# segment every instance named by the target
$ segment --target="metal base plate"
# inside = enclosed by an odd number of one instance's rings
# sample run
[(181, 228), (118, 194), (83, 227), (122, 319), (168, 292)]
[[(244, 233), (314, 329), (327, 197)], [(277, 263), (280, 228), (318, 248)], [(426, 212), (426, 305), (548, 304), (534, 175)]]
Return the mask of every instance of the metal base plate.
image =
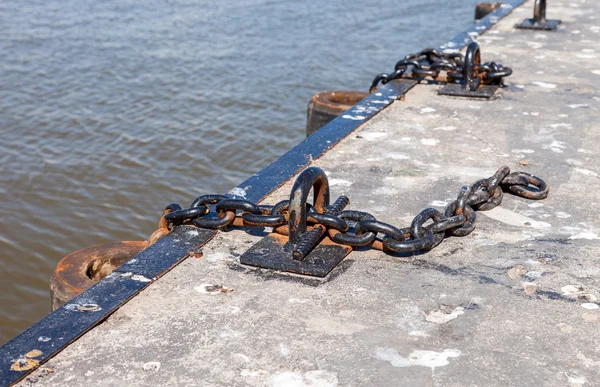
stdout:
[(539, 24), (534, 23), (534, 19), (526, 19), (519, 24), (515, 25), (515, 28), (521, 29), (544, 30), (555, 30), (561, 22), (560, 20), (546, 20), (545, 23), (537, 23)]
[(240, 261), (242, 264), (269, 269), (319, 277), (324, 277), (340, 263), (346, 255), (350, 253), (352, 249), (350, 246), (346, 246), (335, 243), (326, 237), (315, 247), (303, 261), (298, 261), (292, 258), (292, 253), (284, 248), (289, 237), (274, 233), (271, 233), (253, 246), (240, 257)]
[(451, 84), (447, 84), (441, 89), (438, 92), (439, 95), (457, 96), (464, 97), (487, 98), (491, 98), (499, 87), (498, 85), (480, 85), (477, 90), (473, 91), (463, 87), (463, 84), (452, 83)]

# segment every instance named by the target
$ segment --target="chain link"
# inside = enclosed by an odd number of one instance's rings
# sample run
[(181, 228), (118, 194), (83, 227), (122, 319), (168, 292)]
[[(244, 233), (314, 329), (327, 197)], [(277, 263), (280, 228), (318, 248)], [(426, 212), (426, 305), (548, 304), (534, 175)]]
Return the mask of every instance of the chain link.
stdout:
[[(393, 80), (402, 78), (415, 79), (429, 77), (435, 80), (441, 80), (440, 75), (442, 71), (446, 74), (446, 79), (449, 83), (463, 80), (465, 67), (465, 55), (459, 52), (444, 53), (432, 48), (427, 48), (417, 53), (407, 55), (401, 60), (397, 62), (392, 73), (383, 73), (376, 76), (372, 82), (369, 90), (371, 94), (376, 90), (379, 84), (385, 84)], [(494, 62), (487, 62), (485, 63), (473, 66), (473, 71), (482, 84), (500, 83), (502, 78), (512, 74), (512, 69), (503, 66)]]
[[(455, 200), (451, 202), (441, 211), (431, 208), (424, 209), (414, 217), (409, 227), (401, 228), (379, 221), (371, 213), (354, 210), (344, 210), (351, 200), (342, 195), (333, 204), (324, 206), (320, 212), (310, 204), (305, 202), (307, 230), (302, 239), (300, 250), (308, 249), (326, 232), (333, 241), (340, 244), (352, 246), (371, 246), (382, 251), (403, 252), (427, 251), (438, 245), (448, 236), (466, 236), (474, 230), (477, 217), (476, 211), (490, 210), (502, 202), (504, 191), (529, 199), (538, 200), (548, 197), (549, 189), (545, 182), (539, 178), (524, 172), (511, 172), (507, 166), (503, 166), (489, 178), (478, 180), (472, 184), (461, 188)], [(169, 204), (164, 211), (155, 240), (165, 235), (175, 226), (183, 224), (192, 224), (200, 228), (221, 229), (229, 226), (260, 227), (272, 227), (274, 231), (283, 235), (289, 235), (290, 207), (290, 200), (285, 200), (273, 205), (258, 205), (247, 200), (233, 199), (225, 195), (203, 195), (194, 200), (190, 208), (184, 209), (176, 203)], [(436, 55), (435, 50), (425, 51), (421, 55)]]

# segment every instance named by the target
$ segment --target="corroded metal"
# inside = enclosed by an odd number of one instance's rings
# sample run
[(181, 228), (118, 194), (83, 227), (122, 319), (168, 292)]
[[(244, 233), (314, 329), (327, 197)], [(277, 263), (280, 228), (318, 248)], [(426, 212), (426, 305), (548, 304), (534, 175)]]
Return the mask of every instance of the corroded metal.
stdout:
[[(329, 249), (328, 254), (338, 251), (336, 257), (319, 261), (314, 254), (319, 250), (323, 236), (327, 232), (326, 245), (337, 244), (347, 246), (368, 246), (385, 251), (408, 253), (430, 250), (442, 242), (446, 236), (466, 236), (474, 230), (477, 210), (483, 211), (492, 209), (502, 202), (504, 190), (528, 199), (539, 200), (547, 197), (549, 189), (546, 183), (538, 177), (522, 172), (510, 173), (509, 166), (502, 166), (489, 178), (480, 179), (460, 189), (456, 200), (448, 204), (443, 212), (428, 207), (415, 216), (410, 227), (401, 228), (381, 222), (368, 212), (344, 209), (350, 200), (344, 196), (337, 199), (333, 205), (329, 204), (330, 196), (327, 175), (317, 167), (306, 168), (296, 179), (289, 200), (272, 205), (258, 205), (242, 199), (219, 199), (216, 204), (218, 217), (230, 213), (236, 218), (229, 223), (235, 226), (273, 226), (273, 232), (241, 256), (241, 263), (250, 265), (311, 275), (320, 275), (334, 268), (348, 251)], [(478, 63), (478, 51), (474, 50), (467, 56), (474, 64)], [(314, 194), (313, 205), (306, 203), (311, 189)], [(476, 68), (472, 67), (465, 78), (470, 79), (471, 74), (476, 78)], [(312, 255), (313, 259), (309, 265), (303, 266), (304, 260)], [(199, 225), (198, 218), (185, 220)], [(236, 215), (236, 209), (243, 212)], [(299, 261), (292, 264), (289, 260)], [(377, 234), (383, 235), (378, 239)]]
[(148, 246), (147, 241), (122, 241), (91, 246), (72, 253), (61, 260), (56, 267), (50, 282), (52, 310), (55, 310), (105, 277), (118, 267), (132, 258)]
[(561, 22), (560, 20), (546, 20), (546, 0), (535, 0), (534, 5), (534, 13), (533, 18), (524, 20), (520, 23), (514, 26), (519, 29), (544, 30), (555, 30)]
[(448, 83), (438, 91), (440, 95), (480, 98), (491, 98), (495, 92), (502, 84), (502, 78), (511, 75), (513, 70), (493, 62), (481, 64), (481, 54), (479, 46), (476, 42), (472, 42), (468, 45), (461, 67), (454, 72), (448, 73)]
[(307, 107), (307, 116), (306, 135), (307, 137), (311, 135), (331, 121), (351, 108), (369, 95), (369, 93), (359, 91), (339, 90), (319, 92), (313, 95)]
[(482, 64), (479, 46), (476, 42), (471, 42), (465, 54), (458, 52), (444, 52), (429, 48), (414, 54), (407, 55), (395, 65), (394, 72), (388, 74), (384, 73), (377, 75), (372, 82), (369, 90), (372, 94), (380, 84), (384, 85), (393, 80), (406, 80), (411, 79), (419, 81), (426, 77), (431, 77), (434, 81), (448, 83), (440, 92), (440, 94), (447, 95), (490, 98), (494, 92), (502, 83), (502, 78), (512, 74), (512, 70), (494, 62), (490, 62)]

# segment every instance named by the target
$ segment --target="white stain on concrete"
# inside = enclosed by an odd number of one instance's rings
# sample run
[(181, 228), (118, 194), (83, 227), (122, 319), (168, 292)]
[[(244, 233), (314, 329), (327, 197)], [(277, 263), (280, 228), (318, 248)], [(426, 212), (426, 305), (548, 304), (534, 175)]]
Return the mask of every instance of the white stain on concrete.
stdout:
[(598, 233), (590, 231), (591, 230), (587, 230), (571, 236), (568, 238), (573, 240), (577, 239), (580, 239), (595, 240), (599, 239)]
[(490, 218), (512, 226), (533, 228), (534, 229), (541, 229), (550, 228), (551, 224), (542, 221), (538, 221), (529, 217), (523, 215), (502, 207), (497, 207), (493, 209), (488, 211), (482, 212), (481, 213)]
[(574, 374), (572, 375), (567, 375), (567, 379), (571, 387), (582, 387), (584, 386), (586, 382), (586, 378), (585, 377)]
[(288, 301), (290, 303), (306, 303), (312, 301), (309, 299), (291, 298), (289, 298)]
[(282, 372), (272, 375), (267, 382), (269, 386), (274, 387), (336, 387), (338, 384), (338, 379), (336, 373), (323, 370), (317, 370), (304, 373), (298, 372)]
[(535, 153), (535, 151), (531, 149), (514, 149), (510, 151), (513, 153), (523, 153), (530, 154)]
[(581, 226), (565, 226), (561, 228), (561, 231), (571, 235), (568, 239), (574, 239), (572, 240), (581, 239), (594, 240), (599, 239), (598, 234), (595, 229), (593, 229), (584, 223), (580, 223)]
[(542, 207), (545, 205), (542, 203), (532, 203), (527, 205), (529, 206), (527, 207), (533, 208), (537, 208)]
[(391, 153), (387, 155), (390, 158), (394, 160), (407, 160), (411, 159), (411, 157), (405, 154), (395, 153)]
[[(239, 307), (230, 305), (220, 305), (216, 307), (215, 306), (213, 314), (238, 314), (242, 311)], [(230, 330), (227, 334), (227, 332), (224, 334), (229, 335), (229, 337), (233, 337), (239, 335), (237, 331)]]
[(596, 75), (600, 75), (600, 70), (593, 70), (590, 72)]
[(420, 111), (421, 114), (431, 113), (436, 111), (436, 109), (429, 107), (423, 107), (425, 108), (421, 108)]
[(599, 176), (597, 172), (582, 168), (574, 168), (574, 172), (575, 171), (581, 174), (588, 176), (598, 177)]
[(431, 146), (435, 146), (439, 144), (440, 142), (440, 140), (435, 138), (424, 138), (420, 140), (423, 145)]
[(384, 132), (362, 132), (364, 133), (360, 133), (359, 136), (368, 141), (373, 141), (380, 138), (388, 136), (388, 133)]
[(571, 285), (566, 285), (561, 288), (562, 294), (568, 297), (575, 298), (580, 300), (584, 300), (590, 302), (596, 302), (597, 298), (596, 296), (586, 291), (586, 290), (583, 286)]
[(586, 104), (569, 104), (568, 107), (572, 109), (582, 108), (586, 108), (590, 105)]
[[(539, 43), (540, 42), (529, 41), (525, 43), (528, 44), (526, 45), (533, 49), (539, 49), (543, 47), (543, 44)], [(542, 83), (541, 81), (540, 83)]]
[(410, 336), (421, 337), (429, 337), (430, 335), (424, 331), (420, 330), (416, 330), (415, 331), (411, 331), (407, 334)]
[(348, 187), (352, 185), (352, 182), (342, 179), (333, 179), (328, 179), (330, 187), (331, 186), (339, 186)]
[(160, 367), (161, 367), (161, 363), (157, 361), (151, 361), (153, 362), (148, 362), (143, 364), (142, 368), (146, 371), (159, 371)]
[(341, 117), (345, 119), (356, 120), (363, 120), (367, 117), (366, 116), (362, 116), (358, 115), (354, 116), (346, 114)]
[(233, 289), (222, 286), (223, 285), (211, 284), (206, 283), (198, 286), (194, 287), (194, 290), (199, 293), (215, 295), (218, 294), (226, 293), (230, 293), (234, 290)]
[(220, 252), (215, 252), (208, 254), (204, 255), (204, 260), (205, 258), (208, 262), (213, 263), (221, 261), (227, 257), (228, 256), (224, 253)]
[(572, 125), (567, 123), (557, 123), (555, 124), (551, 124), (550, 127), (555, 129), (558, 128), (563, 127), (569, 129), (573, 128), (572, 127)]
[(558, 86), (556, 84), (544, 82), (536, 81), (537, 82), (532, 82), (532, 84), (542, 88), (550, 89), (554, 89)]
[(578, 58), (585, 59), (592, 59), (597, 58), (597, 55), (593, 54), (576, 54), (577, 59)]
[(558, 211), (556, 212), (555, 213), (555, 217), (563, 219), (570, 218), (572, 215), (566, 212)]
[(435, 200), (430, 203), (431, 206), (438, 207), (444, 207), (448, 205), (449, 204), (445, 201), (441, 201)]
[(464, 307), (457, 307), (452, 310), (448, 310), (444, 309), (434, 310), (428, 313), (425, 317), (426, 321), (432, 322), (438, 324), (443, 324), (448, 322), (457, 318), (464, 313)]
[(583, 162), (579, 160), (573, 159), (566, 159), (567, 164), (571, 165), (572, 166), (578, 166), (583, 165)]
[(434, 372), (435, 368), (445, 366), (449, 364), (449, 358), (456, 358), (460, 356), (462, 352), (457, 349), (446, 349), (442, 352), (438, 352), (426, 350), (414, 350), (406, 357), (401, 356), (394, 348), (376, 348), (375, 354), (378, 359), (389, 362), (393, 367), (415, 367), (413, 366), (429, 367)]
[(600, 309), (600, 306), (598, 304), (594, 303), (584, 303), (580, 306), (586, 309), (591, 310)]
[(559, 153), (563, 153), (566, 146), (564, 142), (555, 140), (551, 142), (553, 143), (543, 145), (542, 148), (551, 150), (554, 152)]
[(240, 372), (240, 376), (247, 377), (262, 377), (268, 374), (268, 371), (260, 369), (257, 370), (243, 369)]
[(440, 126), (442, 127), (437, 127), (432, 130), (436, 131), (455, 131), (457, 128), (454, 126)]

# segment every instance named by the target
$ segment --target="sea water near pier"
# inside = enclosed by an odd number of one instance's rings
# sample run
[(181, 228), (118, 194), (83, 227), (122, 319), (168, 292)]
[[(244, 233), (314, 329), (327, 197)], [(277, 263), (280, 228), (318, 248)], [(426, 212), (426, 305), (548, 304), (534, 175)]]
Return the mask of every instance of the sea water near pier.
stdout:
[(0, 345), (50, 312), (49, 278), (58, 261), (68, 253), (87, 246), (110, 241), (146, 239), (155, 228), (164, 205), (174, 200), (186, 206), (199, 194), (226, 192), (304, 139), (306, 105), (314, 92), (335, 89), (367, 90), (374, 75), (392, 70), (395, 62), (408, 53), (439, 44), (461, 31), (472, 21), (476, 0), (310, 1), (270, 0), (205, 1), (199, 0), (143, 1), (4, 0), (0, 4), (0, 267)]

